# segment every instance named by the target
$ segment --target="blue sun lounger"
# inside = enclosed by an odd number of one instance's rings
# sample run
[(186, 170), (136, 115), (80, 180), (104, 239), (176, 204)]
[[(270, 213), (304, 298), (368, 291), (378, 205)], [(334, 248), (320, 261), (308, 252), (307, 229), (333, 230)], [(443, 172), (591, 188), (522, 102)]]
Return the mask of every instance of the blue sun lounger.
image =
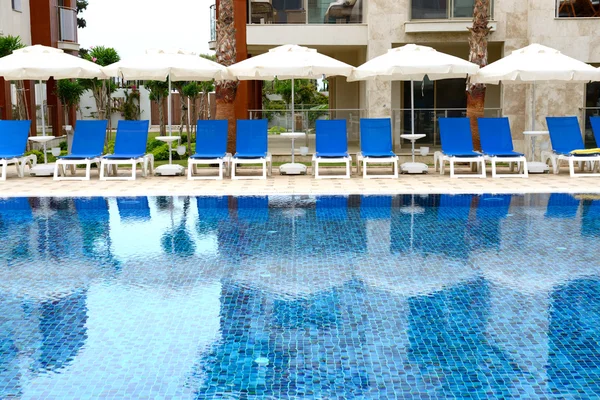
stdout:
[[(316, 120), (316, 151), (312, 159), (312, 171), (316, 179), (327, 178), (350, 178), (351, 173), (350, 168), (351, 158), (348, 153), (346, 125), (346, 120)], [(341, 175), (319, 175), (319, 163), (345, 163), (345, 174)]]
[[(475, 177), (486, 178), (485, 161), (483, 154), (474, 151), (469, 118), (440, 118), (439, 123), (442, 151), (434, 153), (434, 161), (436, 168), (439, 162), (440, 169), (440, 173), (444, 175), (444, 165), (447, 160), (450, 164), (450, 178), (467, 177)], [(455, 174), (454, 170), (456, 162), (467, 162), (471, 163), (475, 162), (479, 165), (480, 174)]]
[[(268, 119), (258, 119), (256, 120), (237, 120), (236, 129), (236, 153), (231, 160), (231, 179), (266, 179), (268, 175), (272, 175), (272, 160), (271, 155), (268, 151)], [(239, 164), (256, 164), (258, 163), (262, 164), (262, 175), (258, 176), (236, 176), (236, 166)], [(268, 171), (267, 164), (269, 165)]]
[(525, 155), (514, 151), (509, 121), (507, 117), (499, 118), (478, 118), (478, 125), (482, 151), (485, 159), (491, 161), (492, 173), (492, 178), (511, 177), (515, 177), (515, 174), (497, 174), (496, 169), (496, 162), (509, 162), (511, 171), (513, 171), (513, 163), (518, 163), (520, 174), (516, 175), (524, 178), (528, 177), (527, 161)]
[[(398, 178), (398, 156), (393, 152), (391, 122), (390, 118), (360, 118), (360, 144), (361, 150), (357, 155), (357, 173), (360, 175), (362, 163), (363, 179), (372, 178)], [(367, 170), (368, 163), (392, 163), (393, 169), (393, 174), (383, 175), (368, 175)]]
[[(231, 154), (227, 153), (228, 120), (197, 120), (196, 141), (196, 151), (188, 160), (188, 180), (211, 179), (222, 180), (224, 174), (223, 169), (225, 163), (225, 175), (229, 174), (229, 167), (231, 158)], [(208, 164), (218, 164), (219, 168), (219, 176), (197, 175), (197, 165), (206, 165)]]
[[(146, 150), (148, 137), (149, 121), (145, 120), (140, 121), (120, 120), (117, 127), (116, 139), (113, 154), (105, 155), (101, 160), (100, 180), (136, 180), (136, 168), (137, 164), (141, 164), (142, 168), (142, 174), (145, 178), (149, 172), (153, 173), (154, 159), (153, 154), (146, 154)], [(121, 177), (117, 176), (117, 165), (131, 165), (132, 173), (131, 177)], [(112, 167), (112, 172), (114, 176), (108, 176), (105, 173), (107, 167)]]
[(578, 154), (572, 152), (579, 150), (584, 150), (585, 148), (578, 120), (576, 116), (568, 116), (564, 117), (546, 117), (552, 148), (552, 153), (544, 153), (543, 162), (550, 158), (554, 174), (559, 174), (560, 161), (568, 161), (570, 177), (595, 176), (600, 176), (600, 173), (575, 173), (574, 163), (579, 162), (583, 171), (586, 162), (594, 163), (595, 162), (600, 162), (600, 152), (596, 153)]
[[(59, 157), (56, 162), (54, 172), (54, 180), (90, 180), (91, 168), (91, 164), (96, 163), (99, 169), (102, 156), (104, 152), (104, 148), (107, 125), (108, 121), (104, 120), (78, 120), (76, 123), (72, 146), (70, 155)], [(84, 177), (75, 177), (77, 165), (85, 165), (86, 169), (86, 173)], [(70, 166), (72, 177), (66, 177), (66, 166)]]
[(0, 120), (0, 166), (1, 168), (0, 181), (6, 180), (8, 165), (15, 164), (17, 169), (17, 173), (19, 177), (23, 177), (25, 165), (29, 164), (31, 167), (37, 163), (36, 155), (26, 156), (24, 155), (26, 148), (31, 121), (26, 120), (22, 121), (12, 120)]

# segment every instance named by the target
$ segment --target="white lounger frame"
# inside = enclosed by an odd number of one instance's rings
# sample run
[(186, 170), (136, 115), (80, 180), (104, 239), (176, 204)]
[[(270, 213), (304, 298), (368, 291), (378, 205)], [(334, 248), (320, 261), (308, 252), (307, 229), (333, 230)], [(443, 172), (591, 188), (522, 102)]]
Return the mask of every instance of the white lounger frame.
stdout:
[[(357, 152), (357, 174), (360, 175), (362, 168), (363, 179), (375, 179), (388, 178), (397, 179), (399, 174), (398, 165), (399, 156), (381, 157), (364, 157), (361, 152)], [(367, 172), (368, 167), (368, 163), (382, 164), (383, 163), (393, 163), (393, 174), (389, 175), (368, 175)]]
[[(484, 157), (486, 161), (490, 161), (492, 170), (492, 178), (517, 177), (528, 178), (528, 174), (527, 161), (525, 156), (504, 156), (506, 157), (498, 156), (491, 156), (485, 155)], [(498, 174), (496, 163), (499, 162), (508, 162), (511, 173), (514, 171), (514, 164), (517, 163), (517, 173), (505, 174)]]
[[(53, 179), (57, 181), (70, 180), (83, 181), (91, 179), (91, 164), (96, 163), (100, 174), (101, 157), (96, 158), (84, 159), (58, 159), (55, 164), (54, 175)], [(79, 177), (75, 176), (77, 171), (76, 166), (84, 164), (86, 173), (84, 177)], [(69, 177), (66, 176), (66, 167), (68, 166), (73, 176)]]
[[(560, 169), (560, 161), (567, 161), (569, 166), (570, 177), (579, 177), (600, 176), (600, 172), (593, 172), (598, 169), (598, 165), (600, 165), (600, 156), (596, 155), (584, 156), (569, 156), (555, 153), (548, 151), (543, 151), (541, 155), (542, 162), (547, 163), (549, 159), (551, 162), (552, 170), (554, 174), (558, 174)], [(574, 163), (577, 162), (581, 173), (575, 173), (575, 168)], [(584, 173), (586, 163), (591, 172)], [(597, 165), (596, 162), (599, 162)]]
[[(204, 159), (188, 158), (188, 169), (187, 180), (222, 180), (224, 175), (224, 164), (225, 166), (225, 174), (227, 177), (230, 173), (231, 167), (231, 159), (232, 157), (230, 153), (227, 153), (223, 158)], [(197, 173), (197, 165), (207, 165), (210, 164), (219, 164), (219, 175), (217, 176), (196, 175)]]
[[(352, 160), (351, 156), (345, 157), (338, 157), (334, 158), (324, 157), (317, 157), (316, 154), (313, 154), (312, 161), (312, 171), (315, 179), (336, 179), (340, 178), (345, 179), (350, 179), (351, 171), (350, 167)], [(325, 164), (332, 163), (345, 163), (345, 175), (319, 175), (319, 164), (321, 163)]]
[(8, 159), (0, 159), (1, 174), (0, 175), (0, 181), (5, 181), (7, 176), (7, 170), (9, 165), (14, 164), (16, 168), (18, 177), (23, 178), (24, 176), (25, 165), (29, 165), (30, 169), (37, 164), (37, 158), (34, 154), (25, 156)]
[[(272, 158), (271, 153), (267, 153), (266, 157), (256, 158), (239, 158), (231, 157), (231, 180), (248, 179), (267, 179), (267, 173), (270, 177), (272, 174)], [(239, 164), (262, 164), (262, 175), (244, 176), (236, 176), (236, 166)], [(269, 167), (267, 171), (267, 163)]]
[[(100, 174), (100, 180), (135, 180), (136, 178), (137, 164), (141, 164), (142, 168), (142, 176), (147, 177), (149, 171), (151, 175), (154, 170), (154, 155), (150, 153), (142, 157), (134, 159), (109, 159), (103, 158), (101, 159)], [(117, 167), (120, 165), (130, 165), (132, 168), (132, 175), (129, 177), (122, 177), (116, 176), (118, 172)], [(111, 169), (114, 176), (109, 176), (110, 172), (107, 168)]]
[[(436, 171), (439, 163), (440, 173), (442, 176), (445, 172), (445, 163), (447, 160), (450, 164), (450, 178), (485, 178), (486, 176), (485, 160), (484, 156), (472, 157), (464, 157), (448, 156), (439, 151), (434, 153), (434, 168)], [(478, 167), (478, 174), (455, 174), (454, 169), (454, 164), (459, 162), (477, 163)]]

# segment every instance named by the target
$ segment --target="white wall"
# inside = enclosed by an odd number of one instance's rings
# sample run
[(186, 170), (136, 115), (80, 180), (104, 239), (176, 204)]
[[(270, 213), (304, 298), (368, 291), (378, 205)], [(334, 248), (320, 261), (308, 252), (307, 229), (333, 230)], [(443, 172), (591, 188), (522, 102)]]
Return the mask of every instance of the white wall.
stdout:
[(9, 0), (0, 0), (0, 36), (6, 36), (11, 35), (20, 37), (22, 42), (27, 45), (31, 45), (30, 11), (29, 4), (29, 0), (21, 0), (22, 8), (22, 12), (14, 11), (12, 8), (12, 2)]

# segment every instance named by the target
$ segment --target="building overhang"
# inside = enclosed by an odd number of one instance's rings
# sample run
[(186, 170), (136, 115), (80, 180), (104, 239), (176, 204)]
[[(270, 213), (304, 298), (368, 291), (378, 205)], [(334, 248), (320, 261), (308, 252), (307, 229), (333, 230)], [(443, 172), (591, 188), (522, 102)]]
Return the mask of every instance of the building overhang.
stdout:
[(368, 32), (366, 24), (266, 24), (248, 24), (246, 30), (246, 41), (248, 46), (272, 46), (288, 44), (295, 44), (309, 46), (366, 46), (368, 41)]
[[(433, 21), (413, 21), (405, 22), (404, 26), (405, 28), (405, 33), (435, 33), (458, 32), (468, 32), (468, 28), (473, 26), (472, 20), (437, 20)], [(497, 22), (490, 20), (489, 24), (491, 32), (496, 31), (497, 26)]]
[(78, 43), (70, 42), (59, 41), (57, 44), (57, 48), (68, 51), (72, 51), (77, 52), (80, 50), (80, 46)]

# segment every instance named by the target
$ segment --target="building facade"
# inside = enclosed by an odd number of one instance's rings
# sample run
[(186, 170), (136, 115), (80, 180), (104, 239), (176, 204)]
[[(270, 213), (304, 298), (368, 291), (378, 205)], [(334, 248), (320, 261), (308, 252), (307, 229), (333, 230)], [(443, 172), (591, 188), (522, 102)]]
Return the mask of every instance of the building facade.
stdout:
[[(55, 47), (76, 55), (79, 49), (77, 34), (77, 16), (75, 0), (8, 0), (0, 2), (0, 35), (7, 36), (19, 36), (23, 44), (28, 45), (40, 44), (46, 46)], [(46, 90), (38, 90), (36, 102), (35, 86), (33, 82), (25, 82), (25, 87), (29, 108), (29, 114), (35, 127), (41, 118), (41, 106), (43, 102), (46, 114), (46, 121), (52, 128), (55, 135), (61, 134), (62, 126), (67, 124), (64, 120), (64, 113), (56, 94), (56, 82), (51, 79), (46, 82)], [(0, 78), (0, 119), (10, 119), (12, 115), (12, 104), (10, 83)], [(71, 112), (69, 124), (74, 124), (75, 113)], [(46, 94), (44, 101), (39, 97), (45, 92)], [(32, 110), (36, 110), (35, 114), (39, 118), (34, 118)]]
[[(238, 60), (264, 52), (275, 46), (292, 43), (312, 47), (323, 53), (356, 66), (384, 53), (389, 49), (411, 43), (429, 46), (443, 52), (468, 59), (468, 28), (471, 24), (474, 0), (450, 0), (441, 2), (429, 0), (234, 0), (237, 32)], [(489, 38), (489, 63), (495, 61), (517, 49), (536, 42), (554, 48), (567, 55), (596, 66), (600, 66), (600, 5), (593, 1), (569, 2), (558, 0), (491, 0), (491, 32)], [(579, 115), (583, 128), (587, 128), (586, 141), (593, 140), (585, 116), (600, 114), (600, 84), (536, 84), (536, 111), (532, 113), (532, 85), (516, 84), (488, 85), (486, 97), (486, 116), (504, 115), (510, 118), (516, 148), (525, 151), (529, 148), (521, 132), (530, 128), (535, 117), (536, 128), (544, 128), (546, 115)], [(368, 117), (392, 117), (395, 147), (402, 145), (399, 135), (410, 127), (410, 84), (406, 82), (346, 82), (344, 78), (330, 78), (329, 83), (330, 109), (357, 111), (353, 114)], [(417, 130), (428, 135), (421, 143), (436, 146), (440, 143), (436, 120), (442, 116), (458, 116), (466, 114), (465, 79), (414, 82)], [(239, 94), (237, 108), (241, 118), (246, 110), (261, 109), (260, 82), (249, 82)], [(349, 129), (350, 141), (353, 134)]]

